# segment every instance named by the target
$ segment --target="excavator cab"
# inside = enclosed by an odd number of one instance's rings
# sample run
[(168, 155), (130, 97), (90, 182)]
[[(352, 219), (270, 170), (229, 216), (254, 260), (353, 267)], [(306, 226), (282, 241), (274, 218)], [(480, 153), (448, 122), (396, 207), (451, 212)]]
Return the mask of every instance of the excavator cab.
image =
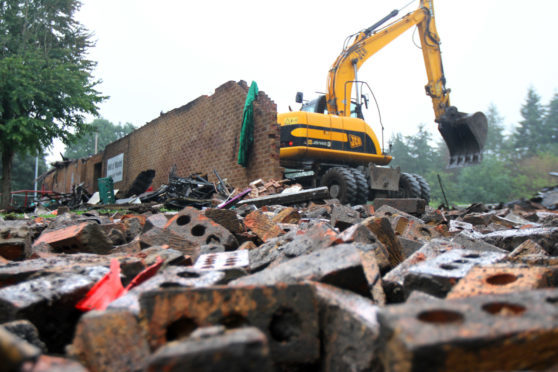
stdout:
[(449, 164), (450, 168), (477, 164), (481, 162), (482, 158), (482, 152), (486, 140), (488, 127), (486, 116), (481, 112), (477, 112), (473, 114), (460, 113), (455, 107), (451, 106), (445, 112), (437, 121), (439, 130), (448, 148), (450, 157)]

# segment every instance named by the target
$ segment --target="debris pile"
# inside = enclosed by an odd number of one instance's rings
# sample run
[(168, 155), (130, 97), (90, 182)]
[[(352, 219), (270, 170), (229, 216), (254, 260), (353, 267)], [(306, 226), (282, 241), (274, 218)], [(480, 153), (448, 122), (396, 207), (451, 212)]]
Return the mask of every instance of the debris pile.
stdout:
[(44, 371), (62, 369), (100, 371), (218, 370), (241, 371), (329, 371), (492, 370), (555, 369), (558, 365), (558, 214), (533, 202), (511, 208), (490, 209), (478, 203), (461, 210), (433, 210), (417, 199), (397, 200), (385, 199), (353, 208), (325, 198), (320, 189), (263, 196), (264, 190), (232, 209), (186, 205), (190, 199), (212, 200), (205, 192), (212, 185), (203, 179), (174, 177), (164, 191), (154, 191), (152, 195), (175, 195), (173, 205), (182, 207), (181, 211), (101, 215), (96, 209), (79, 215), (61, 207), (56, 218), (2, 221), (0, 239), (0, 355), (4, 370)]

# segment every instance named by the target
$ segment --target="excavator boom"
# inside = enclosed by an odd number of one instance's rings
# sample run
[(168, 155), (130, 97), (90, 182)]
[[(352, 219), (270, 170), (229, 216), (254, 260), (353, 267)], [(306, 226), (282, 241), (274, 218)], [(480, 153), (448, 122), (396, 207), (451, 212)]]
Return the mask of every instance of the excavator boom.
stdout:
[(419, 8), (385, 27), (381, 28), (382, 24), (397, 15), (399, 11), (394, 11), (372, 26), (356, 34), (351, 43), (345, 47), (330, 69), (328, 77), (328, 92), (326, 96), (327, 108), (329, 113), (341, 116), (350, 116), (351, 97), (353, 85), (357, 79), (357, 71), (365, 61), (408, 29), (416, 25), (419, 31), (421, 44), (428, 81), (425, 87), (426, 94), (431, 97), (435, 114), (435, 120), (448, 147), (450, 155), (449, 167), (461, 166), (479, 163), (482, 158), (482, 153), (487, 133), (487, 121), (485, 115), (480, 112), (469, 114), (460, 113), (455, 107), (451, 106), (449, 96), (450, 90), (445, 87), (446, 80), (444, 74), (440, 49), (440, 40), (436, 28), (432, 0), (421, 0)]

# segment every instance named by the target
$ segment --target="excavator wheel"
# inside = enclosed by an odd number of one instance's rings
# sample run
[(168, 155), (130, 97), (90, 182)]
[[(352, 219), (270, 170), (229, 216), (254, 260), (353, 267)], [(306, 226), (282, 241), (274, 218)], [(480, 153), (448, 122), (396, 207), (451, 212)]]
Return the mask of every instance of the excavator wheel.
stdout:
[(421, 188), (420, 184), (416, 178), (412, 174), (406, 173), (401, 173), (400, 177), (399, 186), (399, 193), (402, 198), (422, 198), (421, 193)]
[(421, 198), (425, 200), (426, 200), (427, 205), (429, 203), (431, 190), (429, 185), (425, 179), (421, 176), (416, 174), (413, 174), (413, 175), (419, 184), (420, 185), (421, 193)]
[(330, 196), (339, 200), (343, 204), (352, 204), (356, 197), (358, 191), (356, 182), (352, 172), (349, 168), (341, 167), (333, 167), (325, 172), (321, 179), (321, 186), (327, 186), (330, 192)]
[(367, 179), (364, 173), (360, 170), (356, 168), (350, 168), (355, 180), (357, 188), (356, 196), (353, 203), (357, 205), (361, 205), (366, 204), (368, 200), (369, 188)]

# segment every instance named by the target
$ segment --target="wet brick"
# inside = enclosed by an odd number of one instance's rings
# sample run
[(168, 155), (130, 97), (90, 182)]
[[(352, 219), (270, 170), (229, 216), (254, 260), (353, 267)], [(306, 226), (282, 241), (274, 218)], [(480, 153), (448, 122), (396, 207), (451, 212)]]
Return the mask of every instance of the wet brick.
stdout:
[(85, 253), (108, 254), (112, 248), (112, 241), (104, 234), (100, 225), (94, 222), (84, 222), (79, 224), (66, 227), (56, 230), (43, 232), (33, 245), (34, 246), (44, 242), (50, 245), (56, 252), (69, 253)]
[(236, 212), (232, 210), (222, 209), (215, 209), (209, 208), (204, 211), (204, 215), (227, 229), (229, 231), (233, 233), (240, 233), (244, 231), (243, 223), (238, 219)]
[(68, 353), (77, 359), (92, 372), (101, 371), (138, 371), (144, 368), (146, 360), (149, 355), (149, 346), (135, 317), (131, 312), (123, 311), (92, 311), (82, 316), (77, 326), (73, 341)]
[(244, 223), (247, 228), (253, 232), (264, 242), (266, 242), (270, 239), (279, 236), (285, 232), (275, 223), (261, 210), (256, 210), (247, 215), (244, 220)]
[(377, 319), (378, 307), (371, 301), (353, 293), (320, 283), (315, 283), (316, 293), (319, 301), (320, 325), (322, 337), (322, 348), (321, 366), (323, 371), (365, 371), (378, 370), (378, 356), (377, 352), (380, 329)]
[(153, 277), (131, 290), (123, 296), (110, 303), (108, 309), (122, 309), (130, 311), (137, 315), (140, 311), (139, 301), (139, 297), (142, 293), (155, 290), (169, 288), (195, 288), (204, 287), (225, 283), (225, 273), (218, 271), (210, 271), (202, 272), (190, 267), (169, 266), (159, 271), (155, 277)]
[(146, 371), (207, 371), (256, 372), (273, 370), (266, 335), (256, 328), (249, 327), (227, 330), (223, 327), (207, 327), (212, 329), (204, 334), (199, 334), (203, 328), (198, 329), (190, 338), (165, 345), (150, 357)]
[(448, 295), (447, 298), (458, 298), (474, 296), (485, 294), (493, 294), (510, 293), (514, 292), (547, 287), (556, 282), (556, 268), (532, 267), (508, 267), (502, 265), (498, 266), (492, 266), (476, 267), (472, 268), (466, 276), (461, 280), (457, 284)]
[(349, 290), (364, 296), (371, 297), (374, 288), (379, 301), (383, 301), (383, 291), (376, 286), (381, 284), (381, 277), (374, 256), (373, 252), (363, 252), (354, 245), (342, 244), (297, 257), (252, 275), (246, 276), (231, 282), (230, 285), (271, 285), (279, 283), (293, 283), (307, 280), (318, 281)]
[(282, 285), (273, 286), (223, 287), (192, 289), (169, 289), (144, 293), (140, 297), (141, 312), (140, 316), (145, 331), (148, 335), (151, 348), (155, 349), (167, 342), (187, 337), (195, 328), (220, 324), (230, 328), (248, 325), (259, 328), (268, 338), (273, 362), (296, 363), (315, 362), (319, 356), (318, 316), (317, 303), (312, 286), (303, 284)]
[(25, 258), (26, 253), (30, 251), (32, 236), (32, 231), (27, 221), (2, 221), (0, 225), (0, 256), (8, 260), (21, 260)]
[[(234, 249), (238, 246), (238, 242), (232, 233), (222, 226), (207, 217), (200, 211), (192, 207), (186, 207), (168, 221), (165, 229), (195, 245), (200, 246), (204, 244), (218, 243), (222, 245), (228, 250)], [(168, 244), (173, 248), (171, 239)]]
[(25, 362), (33, 362), (38, 358), (41, 353), (40, 349), (30, 344), (8, 331), (4, 327), (0, 326), (0, 358), (1, 364), (0, 369), (3, 371), (19, 371)]
[(504, 259), (506, 255), (500, 253), (475, 251), (459, 249), (454, 249), (422, 262), (411, 267), (405, 276), (404, 283), (404, 289), (407, 294), (415, 290), (421, 291), (443, 299), (453, 286), (471, 270), (473, 266), (489, 265)]
[(74, 308), (77, 303), (99, 279), (107, 273), (108, 269), (104, 267), (86, 267), (81, 269), (81, 274), (75, 273), (64, 273), (48, 275), (0, 289), (0, 322), (22, 319), (30, 320), (37, 328), (41, 338), (47, 345), (49, 352), (62, 352), (65, 344), (70, 342), (74, 327), (81, 313)]
[(471, 371), (514, 370), (533, 370), (554, 368), (558, 362), (558, 291), (554, 289), (519, 292), (511, 294), (478, 296), (457, 300), (413, 302), (409, 304), (388, 306), (382, 309), (379, 314), (383, 349), (380, 353), (385, 371)]
[(425, 212), (426, 202), (424, 199), (412, 198), (375, 198), (373, 202), (374, 209), (377, 210), (386, 205), (398, 210), (406, 213), (420, 215)]
[(407, 293), (405, 293), (403, 285), (404, 283), (405, 277), (413, 266), (453, 249), (461, 249), (460, 245), (445, 240), (437, 239), (433, 239), (395, 268), (383, 276), (382, 280), (385, 293), (389, 302), (402, 302), (406, 297)]
[(339, 204), (337, 205), (333, 205), (331, 215), (331, 224), (335, 227), (342, 231), (355, 224), (359, 223), (362, 219), (359, 212), (350, 207)]

